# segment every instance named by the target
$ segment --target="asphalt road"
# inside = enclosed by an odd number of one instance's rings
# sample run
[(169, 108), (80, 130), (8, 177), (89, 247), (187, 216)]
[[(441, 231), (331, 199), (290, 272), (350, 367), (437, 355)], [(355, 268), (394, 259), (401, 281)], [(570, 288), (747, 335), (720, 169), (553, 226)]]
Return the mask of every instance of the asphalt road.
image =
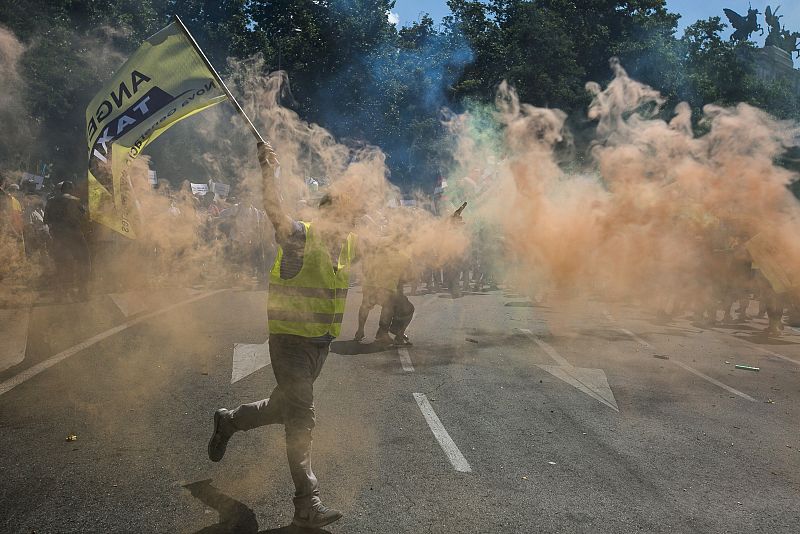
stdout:
[[(418, 312), (409, 332), (414, 344), (407, 351), (351, 342), (360, 292), (353, 290), (342, 336), (334, 345), (315, 390), (318, 419), (313, 460), (325, 503), (343, 510), (344, 518), (327, 529), (333, 533), (589, 532), (706, 533), (796, 533), (800, 526), (800, 334), (790, 330), (778, 341), (757, 334), (764, 322), (709, 329), (682, 320), (658, 325), (645, 311), (591, 301), (566, 307), (539, 305), (503, 290), (454, 298), (433, 294), (412, 297)], [(290, 532), (292, 485), (286, 465), (282, 428), (272, 427), (236, 434), (223, 461), (214, 465), (205, 456), (213, 410), (267, 397), (275, 383), (263, 347), (241, 345), (234, 359), (234, 344), (258, 345), (266, 342), (265, 293), (256, 291), (184, 292), (96, 301), (84, 306), (54, 306), (31, 311), (26, 359), (0, 373), (0, 532), (251, 533)], [(734, 369), (735, 363), (760, 367), (760, 372)], [(366, 331), (376, 329), (377, 309)]]

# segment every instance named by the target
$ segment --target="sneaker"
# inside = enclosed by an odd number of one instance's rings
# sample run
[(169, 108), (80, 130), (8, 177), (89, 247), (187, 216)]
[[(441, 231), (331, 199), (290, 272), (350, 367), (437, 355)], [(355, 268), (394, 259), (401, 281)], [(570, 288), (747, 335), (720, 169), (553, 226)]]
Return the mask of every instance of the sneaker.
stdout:
[(296, 510), (292, 523), (293, 525), (301, 528), (318, 529), (330, 524), (340, 519), (343, 515), (340, 511), (327, 507), (321, 503), (318, 503), (305, 510)]
[(412, 344), (409, 338), (409, 337), (404, 334), (399, 334), (401, 335), (396, 335), (395, 334), (394, 345), (401, 346), (411, 346)]
[(375, 337), (375, 343), (384, 344), (390, 344), (394, 342), (387, 332), (380, 332), (382, 333), (377, 333)]
[(354, 341), (360, 341), (364, 339), (365, 337), (365, 335), (363, 331), (360, 330), (356, 332), (354, 336)]
[(235, 430), (231, 428), (231, 411), (224, 408), (220, 408), (215, 412), (213, 417), (214, 423), (214, 430), (208, 444), (208, 455), (210, 460), (214, 462), (219, 462), (224, 456), (228, 442)]
[(780, 326), (773, 324), (771, 324), (763, 331), (766, 336), (777, 337), (781, 337), (783, 328), (781, 324)]

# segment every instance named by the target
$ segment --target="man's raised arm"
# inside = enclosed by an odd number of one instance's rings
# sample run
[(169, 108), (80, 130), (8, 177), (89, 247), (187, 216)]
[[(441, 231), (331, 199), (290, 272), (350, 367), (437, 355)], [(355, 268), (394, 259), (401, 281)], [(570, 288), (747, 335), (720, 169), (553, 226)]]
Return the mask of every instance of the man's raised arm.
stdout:
[(275, 172), (279, 164), (276, 154), (270, 143), (257, 143), (258, 151), (258, 158), (262, 174), (263, 204), (267, 214), (275, 229), (277, 242), (281, 243), (285, 241), (292, 232), (292, 220), (284, 210), (280, 193), (276, 181)]

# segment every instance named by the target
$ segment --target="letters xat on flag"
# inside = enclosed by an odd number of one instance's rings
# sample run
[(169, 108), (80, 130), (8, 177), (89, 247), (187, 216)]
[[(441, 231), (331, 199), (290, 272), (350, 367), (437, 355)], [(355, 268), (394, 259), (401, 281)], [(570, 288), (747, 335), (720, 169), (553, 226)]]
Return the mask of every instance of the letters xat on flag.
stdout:
[(86, 114), (87, 127), (89, 211), (92, 219), (130, 238), (135, 238), (135, 211), (132, 186), (129, 175), (129, 168), (133, 161), (149, 143), (178, 121), (225, 100), (226, 96), (211, 71), (177, 23), (173, 22), (150, 38), (132, 55), (88, 106)]

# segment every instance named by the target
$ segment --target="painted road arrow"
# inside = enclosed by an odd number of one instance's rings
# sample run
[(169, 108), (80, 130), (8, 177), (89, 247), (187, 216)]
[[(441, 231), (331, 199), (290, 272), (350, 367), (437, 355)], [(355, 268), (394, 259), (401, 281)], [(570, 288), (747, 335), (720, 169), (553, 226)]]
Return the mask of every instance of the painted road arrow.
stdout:
[(261, 344), (246, 344), (238, 343), (234, 344), (231, 383), (232, 384), (271, 364), (268, 342)]
[(573, 366), (550, 345), (540, 339), (529, 329), (517, 329), (522, 333), (533, 339), (535, 343), (555, 361), (558, 365), (537, 365), (542, 369), (586, 394), (618, 412), (618, 406), (605, 374), (602, 369), (578, 368)]
[(144, 311), (148, 310), (149, 306), (144, 301), (141, 296), (133, 292), (127, 293), (117, 293), (109, 294), (109, 296), (125, 317), (138, 314)]

